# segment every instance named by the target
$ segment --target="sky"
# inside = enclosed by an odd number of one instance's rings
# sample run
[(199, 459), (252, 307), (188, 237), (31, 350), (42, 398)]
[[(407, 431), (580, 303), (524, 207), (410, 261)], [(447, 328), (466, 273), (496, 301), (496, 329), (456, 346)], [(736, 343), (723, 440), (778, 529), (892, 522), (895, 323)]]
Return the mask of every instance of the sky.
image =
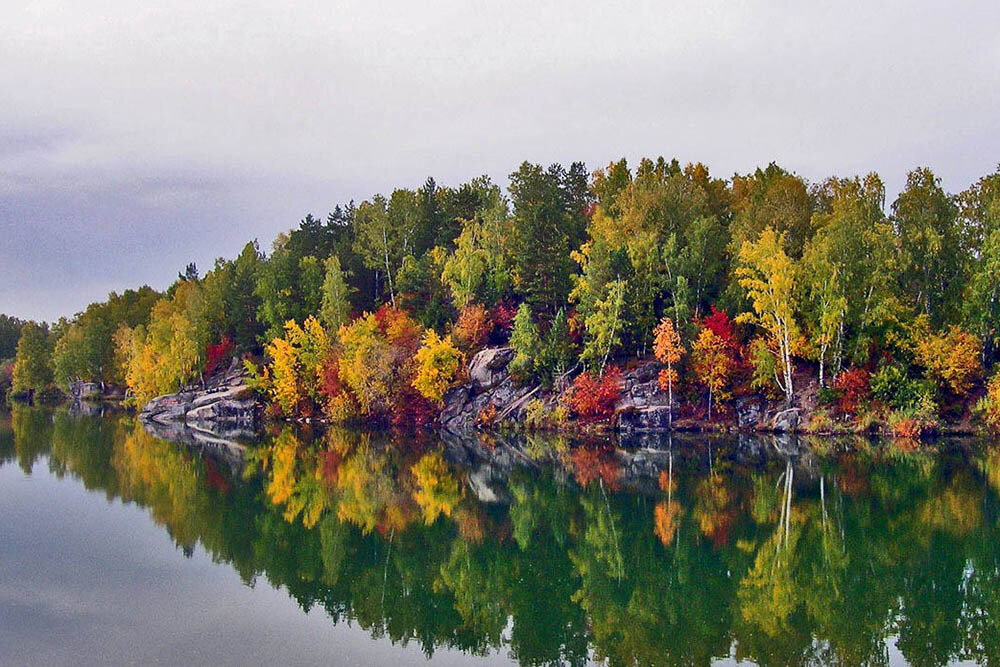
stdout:
[(592, 171), (624, 156), (634, 163), (644, 155), (705, 162), (716, 177), (744, 173), (774, 161), (812, 181), (878, 171), (886, 182), (890, 202), (916, 166), (930, 166), (951, 193), (962, 190), (1000, 165), (1000, 2), (601, 2), (431, 2), (175, 2), (99, 0), (68, 2), (0, 2), (0, 313), (51, 321), (115, 292), (145, 284), (163, 290), (191, 260), (208, 270), (217, 256), (234, 257), (245, 242), (256, 237), (264, 248), (308, 213), (325, 216), (336, 204), (422, 183), (429, 176), (448, 186), (486, 173), (502, 184), (524, 159), (545, 164), (583, 160)]

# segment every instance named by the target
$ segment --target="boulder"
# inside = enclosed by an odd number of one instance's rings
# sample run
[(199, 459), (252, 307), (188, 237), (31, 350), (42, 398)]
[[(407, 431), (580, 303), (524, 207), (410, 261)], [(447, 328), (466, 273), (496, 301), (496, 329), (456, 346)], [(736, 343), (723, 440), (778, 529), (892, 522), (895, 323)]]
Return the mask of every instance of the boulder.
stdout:
[(672, 423), (669, 405), (658, 405), (639, 407), (628, 405), (617, 410), (615, 420), (618, 430), (626, 432), (653, 430), (663, 430), (671, 428)]
[(790, 432), (796, 430), (802, 421), (800, 408), (790, 408), (776, 413), (772, 421), (771, 427), (773, 431), (782, 432)]
[(742, 428), (756, 426), (763, 418), (765, 411), (765, 406), (764, 402), (760, 397), (752, 396), (738, 398), (735, 402), (734, 408), (737, 419), (737, 426)]
[(177, 393), (156, 397), (144, 406), (139, 416), (143, 422), (167, 425), (177, 422), (204, 429), (209, 425), (253, 431), (258, 425), (261, 408), (242, 371), (231, 366), (228, 371), (213, 378), (207, 383), (204, 389), (190, 388)]
[(469, 382), (474, 393), (478, 393), (488, 390), (501, 383), (508, 377), (507, 367), (515, 355), (513, 349), (509, 347), (483, 349), (472, 358), (468, 368)]

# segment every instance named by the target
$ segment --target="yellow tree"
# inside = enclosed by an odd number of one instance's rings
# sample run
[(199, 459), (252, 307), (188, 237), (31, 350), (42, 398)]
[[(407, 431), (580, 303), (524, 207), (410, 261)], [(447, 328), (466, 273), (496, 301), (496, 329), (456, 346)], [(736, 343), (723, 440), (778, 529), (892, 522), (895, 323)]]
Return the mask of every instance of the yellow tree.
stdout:
[(674, 383), (678, 380), (678, 374), (675, 366), (680, 360), (685, 351), (682, 345), (680, 335), (670, 317), (664, 317), (654, 331), (654, 354), (659, 361), (666, 365), (666, 369), (662, 370), (659, 375), (659, 386), (668, 392), (669, 413), (672, 422), (673, 395), (672, 391)]
[(706, 385), (709, 390), (708, 417), (711, 420), (713, 401), (725, 400), (729, 397), (726, 389), (735, 365), (728, 348), (726, 341), (709, 328), (704, 327), (693, 345), (692, 358), (695, 372), (701, 382)]
[(433, 329), (429, 329), (425, 334), (420, 348), (415, 355), (416, 375), (412, 383), (413, 387), (429, 400), (440, 403), (444, 394), (454, 383), (462, 363), (463, 355), (455, 346), (450, 335), (442, 339)]
[(779, 234), (771, 227), (767, 227), (756, 242), (746, 241), (741, 246), (738, 257), (739, 263), (736, 274), (752, 305), (754, 311), (741, 314), (736, 321), (755, 324), (762, 327), (773, 344), (781, 374), (778, 384), (786, 396), (787, 403), (791, 404), (794, 394), (792, 375), (793, 369), (792, 355), (795, 342), (798, 337), (798, 328), (795, 318), (795, 261), (785, 253), (785, 234)]

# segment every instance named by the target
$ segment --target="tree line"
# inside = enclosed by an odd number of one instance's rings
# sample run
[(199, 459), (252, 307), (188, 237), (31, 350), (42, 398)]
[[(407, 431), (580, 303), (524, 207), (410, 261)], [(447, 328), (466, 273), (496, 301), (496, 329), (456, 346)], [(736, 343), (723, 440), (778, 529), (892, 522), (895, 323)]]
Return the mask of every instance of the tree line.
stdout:
[(324, 220), (308, 215), (297, 228), (278, 236), (267, 254), (251, 241), (235, 259), (219, 259), (203, 277), (191, 264), (163, 294), (146, 287), (118, 295), (52, 327), (24, 324), (12, 372), (15, 394), (78, 379), (126, 385), (137, 403), (193, 381), (234, 355), (256, 357), (259, 386), (272, 398), (274, 414), (387, 419), (432, 414), (472, 353), (487, 345), (510, 344), (517, 353), (511, 368), (521, 381), (550, 384), (580, 368), (580, 406), (624, 360), (654, 354), (662, 362), (661, 385), (692, 411), (725, 413), (734, 397), (756, 392), (794, 404), (807, 385), (835, 415), (883, 411), (907, 430), (918, 430), (980, 404), (986, 422), (1000, 422), (1000, 379), (989, 380), (1000, 341), (1000, 169), (957, 194), (947, 192), (930, 168), (915, 168), (887, 211), (884, 185), (877, 174), (811, 183), (775, 164), (727, 179), (713, 177), (703, 163), (642, 159), (634, 169), (623, 159), (590, 174), (581, 162), (547, 167), (524, 162), (510, 177), (507, 192), (484, 176), (452, 188), (434, 182), (336, 207)]

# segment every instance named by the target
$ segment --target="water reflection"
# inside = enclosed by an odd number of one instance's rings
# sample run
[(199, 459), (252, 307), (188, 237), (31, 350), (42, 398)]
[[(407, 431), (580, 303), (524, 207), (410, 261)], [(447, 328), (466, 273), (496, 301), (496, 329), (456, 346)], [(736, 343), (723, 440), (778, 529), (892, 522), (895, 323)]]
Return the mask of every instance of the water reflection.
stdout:
[(317, 435), (283, 427), (247, 451), (245, 463), (159, 440), (125, 417), (78, 417), (17, 407), (0, 421), (0, 461), (29, 470), (46, 456), (52, 471), (141, 506), (189, 553), (197, 543), (251, 584), (259, 577), (286, 589), (304, 610), (321, 606), (335, 623), (351, 620), (375, 636), (419, 644), (428, 656), (444, 646), (479, 655), (501, 647), (523, 664), (584, 663), (593, 658), (613, 664), (706, 664), (719, 657), (775, 663), (887, 664), (891, 644), (912, 664), (941, 664), (961, 659), (990, 662), (1000, 658), (1000, 553), (997, 494), (1000, 490), (1000, 451), (975, 443), (943, 443), (931, 450), (864, 441), (818, 441), (718, 438), (648, 438), (626, 451), (605, 442), (536, 437), (530, 440), (378, 434), (336, 429)]

